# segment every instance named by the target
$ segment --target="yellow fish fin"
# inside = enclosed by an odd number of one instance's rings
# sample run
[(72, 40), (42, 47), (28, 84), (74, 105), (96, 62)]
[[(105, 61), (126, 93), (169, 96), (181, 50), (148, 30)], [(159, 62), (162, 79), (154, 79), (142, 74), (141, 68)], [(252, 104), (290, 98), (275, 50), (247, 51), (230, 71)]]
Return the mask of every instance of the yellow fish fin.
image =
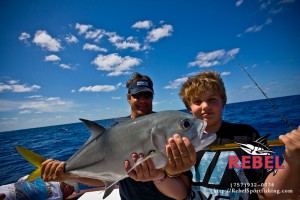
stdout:
[(47, 159), (43, 157), (21, 146), (17, 146), (15, 147), (19, 154), (21, 155), (29, 162), (37, 168), (35, 171), (30, 174), (26, 180), (26, 181), (30, 181), (35, 179), (39, 177), (41, 177), (41, 164)]
[(41, 177), (41, 168), (39, 168), (37, 169), (30, 174), (26, 179), (27, 182), (32, 181), (40, 177)]

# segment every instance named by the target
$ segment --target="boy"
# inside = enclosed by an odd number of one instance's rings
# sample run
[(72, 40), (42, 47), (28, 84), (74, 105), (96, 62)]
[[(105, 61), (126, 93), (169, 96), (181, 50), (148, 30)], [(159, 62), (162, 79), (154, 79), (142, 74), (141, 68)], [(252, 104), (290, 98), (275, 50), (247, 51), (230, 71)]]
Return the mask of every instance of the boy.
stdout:
[[(300, 183), (299, 179), (300, 171), (300, 128), (280, 137), (285, 145), (284, 160), (284, 169), (279, 169), (276, 175), (269, 173), (264, 168), (256, 169), (237, 169), (228, 167), (228, 161), (230, 156), (237, 156), (241, 161), (241, 157), (248, 154), (241, 149), (213, 152), (204, 150), (197, 152), (197, 162), (191, 170), (193, 174), (192, 185), (193, 191), (191, 195), (191, 199), (216, 199), (220, 198), (239, 199), (258, 199), (257, 190), (262, 189), (260, 193), (263, 197), (268, 198), (276, 197), (282, 199), (291, 198), (295, 199), (298, 191), (299, 194)], [(245, 144), (254, 141), (260, 137), (257, 131), (252, 126), (241, 124), (234, 124), (223, 121), (222, 116), (222, 112), (227, 100), (225, 88), (223, 81), (218, 73), (211, 71), (205, 71), (189, 78), (182, 86), (179, 93), (187, 109), (191, 111), (194, 116), (207, 121), (206, 133), (217, 133), (217, 139), (212, 145), (231, 143), (236, 142)], [(284, 189), (293, 190), (292, 194), (287, 193), (275, 194)]]

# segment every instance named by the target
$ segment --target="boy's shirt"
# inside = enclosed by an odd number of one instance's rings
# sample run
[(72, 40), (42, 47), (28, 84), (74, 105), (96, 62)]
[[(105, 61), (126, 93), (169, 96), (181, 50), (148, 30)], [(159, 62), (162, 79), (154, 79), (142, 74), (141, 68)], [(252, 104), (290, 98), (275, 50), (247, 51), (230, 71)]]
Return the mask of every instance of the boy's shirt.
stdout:
[[(237, 150), (223, 151), (208, 151), (202, 150), (197, 153), (197, 162), (191, 169), (193, 174), (192, 185), (193, 192), (192, 193), (191, 199), (258, 199), (258, 197), (255, 193), (255, 187), (260, 185), (265, 179), (267, 174), (266, 170), (262, 168), (258, 169), (237, 169), (235, 168), (229, 169), (229, 156), (236, 156), (241, 160), (242, 155), (248, 155), (241, 149), (235, 149)], [(255, 141), (259, 136), (258, 132), (253, 128), (251, 126), (239, 124), (233, 124), (225, 122), (224, 121), (220, 129), (217, 133), (217, 139), (212, 145), (231, 143), (235, 142), (244, 143)]]

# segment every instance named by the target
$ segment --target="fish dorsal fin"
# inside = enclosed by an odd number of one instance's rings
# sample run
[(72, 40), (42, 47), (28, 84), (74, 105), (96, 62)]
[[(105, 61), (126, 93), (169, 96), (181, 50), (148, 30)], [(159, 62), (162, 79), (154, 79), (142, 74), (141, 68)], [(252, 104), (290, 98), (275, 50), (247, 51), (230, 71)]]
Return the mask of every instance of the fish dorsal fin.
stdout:
[(91, 135), (88, 141), (93, 139), (98, 136), (102, 134), (106, 129), (100, 125), (92, 121), (85, 119), (80, 118), (81, 121), (84, 122), (91, 132)]

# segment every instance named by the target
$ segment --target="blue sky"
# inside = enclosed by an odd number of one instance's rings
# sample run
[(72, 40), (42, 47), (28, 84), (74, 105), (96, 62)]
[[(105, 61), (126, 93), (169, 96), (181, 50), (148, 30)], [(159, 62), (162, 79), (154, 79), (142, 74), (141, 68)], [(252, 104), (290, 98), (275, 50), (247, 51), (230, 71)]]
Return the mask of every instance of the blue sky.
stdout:
[(61, 0), (29, 1), (1, 0), (0, 7), (1, 44), (0, 49), (0, 131), (4, 131), (78, 122), (80, 117), (95, 120), (124, 116), (130, 114), (130, 108), (127, 102), (125, 84), (134, 71), (148, 75), (153, 79), (155, 92), (154, 103), (154, 111), (185, 109), (178, 95), (178, 91), (182, 82), (190, 75), (205, 70), (215, 70), (222, 74), (227, 89), (228, 103), (247, 101), (265, 98), (259, 91), (230, 55), (236, 57), (253, 77), (270, 98), (300, 94), (300, 29), (299, 25), (300, 13), (299, 1), (291, 0), (204, 1), (200, 0), (181, 1), (167, 0), (158, 1), (108, 0), (98, 1)]

